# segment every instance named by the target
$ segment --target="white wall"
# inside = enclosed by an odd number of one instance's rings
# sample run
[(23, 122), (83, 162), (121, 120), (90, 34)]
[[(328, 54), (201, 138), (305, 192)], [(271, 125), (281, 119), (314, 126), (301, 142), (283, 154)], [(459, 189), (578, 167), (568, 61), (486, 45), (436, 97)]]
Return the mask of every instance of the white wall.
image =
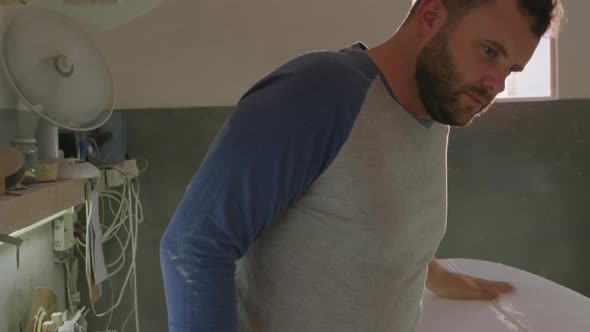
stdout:
[[(339, 49), (359, 39), (372, 46), (391, 35), (402, 20), (410, 4), (410, 0), (305, 0), (293, 1), (259, 0), (248, 1), (234, 0), (165, 0), (162, 4), (143, 16), (111, 30), (100, 30), (87, 27), (108, 60), (116, 85), (116, 107), (120, 109), (195, 106), (221, 106), (233, 105), (249, 86), (282, 63), (304, 52), (319, 49)], [(586, 77), (590, 77), (590, 66), (585, 65), (590, 56), (590, 45), (585, 42), (589, 25), (582, 16), (590, 10), (590, 2), (577, 0), (563, 0), (569, 17), (559, 41), (558, 84), (560, 99), (590, 98), (590, 88), (585, 83)], [(0, 105), (6, 107), (3, 101)]]
[[(336, 49), (360, 39), (372, 46), (391, 34), (402, 20), (410, 2), (402, 0), (316, 0), (282, 1), (263, 0), (251, 1), (227, 0), (206, 1), (168, 0), (147, 15), (111, 31), (99, 32), (95, 36), (110, 61), (118, 87), (118, 108), (232, 105), (251, 84), (280, 64), (301, 53), (316, 49)], [(569, 19), (559, 39), (558, 87), (560, 99), (590, 98), (590, 84), (586, 84), (586, 78), (590, 76), (590, 67), (586, 63), (590, 57), (590, 44), (586, 42), (590, 24), (582, 17), (590, 11), (590, 1), (564, 0)]]
[(201, 1), (179, 0), (167, 0), (153, 11), (127, 24), (110, 31), (98, 31), (94, 35), (109, 60), (117, 86), (117, 107), (122, 108), (233, 105), (250, 85), (280, 64), (301, 53), (316, 49), (338, 49), (358, 40), (374, 43), (391, 34), (405, 15), (409, 2), (386, 0), (311, 0), (289, 1), (257, 0), (251, 1), (229, 0)]
[(590, 22), (587, 17), (590, 12), (590, 2), (583, 0), (562, 0), (567, 14), (567, 21), (563, 28), (558, 41), (558, 90), (560, 99), (569, 99), (590, 98), (590, 43), (588, 42), (590, 30)]

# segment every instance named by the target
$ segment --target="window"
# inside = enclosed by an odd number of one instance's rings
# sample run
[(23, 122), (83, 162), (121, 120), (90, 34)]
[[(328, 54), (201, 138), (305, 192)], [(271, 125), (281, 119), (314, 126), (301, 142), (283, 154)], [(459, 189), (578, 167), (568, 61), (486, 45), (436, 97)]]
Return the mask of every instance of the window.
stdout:
[[(534, 99), (549, 99), (557, 97), (556, 84), (556, 40), (545, 35), (541, 40), (534, 54), (523, 72), (517, 72), (513, 73), (506, 79), (505, 86), (505, 90), (497, 96), (497, 100)], [(417, 0), (411, 0), (412, 4)]]
[(556, 89), (555, 82), (556, 78), (555, 71), (555, 40), (549, 37), (543, 37), (531, 59), (527, 65), (524, 71), (512, 73), (506, 80), (505, 85), (505, 91), (498, 95), (498, 99), (535, 98), (551, 98), (556, 97)]

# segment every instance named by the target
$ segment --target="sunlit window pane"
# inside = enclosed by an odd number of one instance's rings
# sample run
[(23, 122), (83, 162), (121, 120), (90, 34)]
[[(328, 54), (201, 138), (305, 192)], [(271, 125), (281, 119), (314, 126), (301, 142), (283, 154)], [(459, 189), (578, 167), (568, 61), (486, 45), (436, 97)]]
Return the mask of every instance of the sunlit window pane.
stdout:
[(511, 97), (520, 98), (543, 97), (552, 97), (551, 80), (551, 38), (542, 38), (536, 51), (523, 72), (511, 74), (506, 81), (506, 88), (504, 92), (497, 97), (499, 98), (507, 98)]

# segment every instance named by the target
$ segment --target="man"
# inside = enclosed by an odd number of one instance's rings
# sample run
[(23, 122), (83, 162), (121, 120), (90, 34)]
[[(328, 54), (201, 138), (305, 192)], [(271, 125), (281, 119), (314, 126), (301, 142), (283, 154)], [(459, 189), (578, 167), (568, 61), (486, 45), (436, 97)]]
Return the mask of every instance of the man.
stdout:
[(437, 264), (434, 255), (446, 227), (446, 151), (449, 126), (465, 126), (487, 109), (496, 95), (504, 89), (504, 81), (510, 72), (524, 69), (546, 29), (559, 20), (560, 5), (557, 0), (418, 0), (400, 29), (387, 42), (368, 50), (361, 42), (338, 52), (314, 52), (298, 57), (255, 84), (242, 98), (220, 132), (191, 183), (160, 245), (171, 331), (235, 331), (250, 332), (328, 331), (413, 332), (419, 317), (424, 284), (440, 296), (463, 299), (491, 299), (512, 290), (512, 284), (483, 280), (447, 271)]

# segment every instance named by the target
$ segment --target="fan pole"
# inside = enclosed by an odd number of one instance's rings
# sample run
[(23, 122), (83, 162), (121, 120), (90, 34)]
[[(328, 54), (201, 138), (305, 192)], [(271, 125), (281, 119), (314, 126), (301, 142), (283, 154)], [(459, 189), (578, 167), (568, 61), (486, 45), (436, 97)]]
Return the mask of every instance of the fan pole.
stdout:
[(58, 143), (58, 130), (57, 126), (50, 122), (44, 119), (40, 119), (37, 131), (37, 141), (39, 148), (39, 160), (42, 162), (56, 162), (58, 159), (58, 152), (59, 148)]
[(58, 129), (56, 125), (44, 119), (40, 119), (37, 130), (37, 142), (39, 150), (39, 169), (41, 174), (38, 175), (40, 181), (52, 181), (57, 178), (58, 152), (59, 151), (58, 138)]

